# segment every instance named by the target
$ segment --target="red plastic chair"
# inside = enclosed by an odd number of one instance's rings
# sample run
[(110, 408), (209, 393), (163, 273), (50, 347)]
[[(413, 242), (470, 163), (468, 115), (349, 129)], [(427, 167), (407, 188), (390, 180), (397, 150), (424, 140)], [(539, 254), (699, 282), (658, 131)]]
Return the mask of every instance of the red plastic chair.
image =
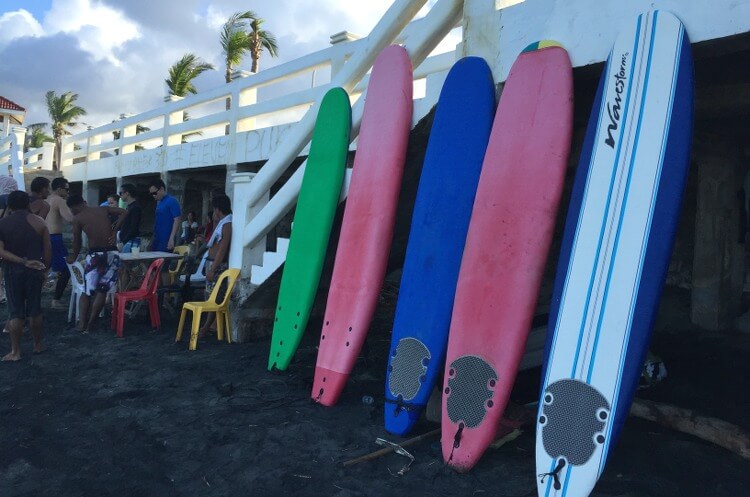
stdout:
[(112, 316), (111, 327), (116, 329), (116, 333), (117, 337), (123, 337), (124, 320), (126, 304), (129, 302), (148, 301), (149, 313), (153, 329), (160, 329), (160, 317), (157, 293), (156, 291), (160, 277), (160, 271), (164, 261), (163, 257), (153, 261), (147, 271), (140, 288), (136, 290), (116, 293), (115, 296)]

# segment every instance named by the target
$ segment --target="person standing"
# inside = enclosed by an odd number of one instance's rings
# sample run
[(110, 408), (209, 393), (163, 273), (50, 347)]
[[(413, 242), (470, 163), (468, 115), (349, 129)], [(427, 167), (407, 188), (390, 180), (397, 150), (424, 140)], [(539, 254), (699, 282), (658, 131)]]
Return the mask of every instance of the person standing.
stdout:
[[(88, 207), (80, 195), (72, 195), (67, 200), (67, 204), (73, 213), (73, 248), (68, 260), (69, 264), (75, 261), (80, 252), (82, 243), (82, 231), (86, 234), (89, 244), (89, 252), (86, 258), (84, 273), (84, 291), (80, 298), (80, 319), (78, 330), (84, 334), (93, 329), (97, 317), (104, 306), (106, 295), (114, 292), (118, 276), (120, 261), (117, 249), (114, 245), (115, 241), (115, 232), (121, 225), (124, 219), (126, 211), (117, 207)], [(114, 231), (109, 219), (109, 215), (118, 215)], [(93, 304), (90, 298), (94, 296)]]
[(159, 179), (151, 182), (149, 186), (149, 193), (157, 202), (153, 238), (151, 246), (151, 250), (156, 251), (172, 251), (175, 245), (175, 240), (181, 224), (181, 211), (178, 201), (173, 197), (167, 194), (165, 183)]
[[(18, 183), (12, 176), (0, 175), (0, 218), (5, 217), (9, 212), (7, 205), (7, 201), (9, 194), (18, 189)], [(2, 273), (2, 269), (0, 267), (0, 304), (3, 304), (7, 302)]]
[(11, 337), (11, 352), (2, 357), (2, 361), (17, 361), (21, 359), (20, 344), (24, 323), (28, 317), (33, 343), (33, 353), (40, 353), (45, 350), (42, 340), (42, 328), (41, 293), (46, 271), (51, 261), (52, 253), (49, 232), (44, 220), (29, 212), (30, 197), (25, 192), (15, 191), (8, 195), (8, 207), (10, 215), (0, 220), (0, 258), (2, 258), (8, 299), (9, 329)]
[[(232, 220), (231, 201), (227, 195), (218, 195), (212, 199), (213, 216), (216, 221), (216, 225), (213, 233), (207, 244), (208, 250), (206, 261), (206, 275), (205, 298), (208, 299), (215, 285), (218, 278), (228, 267), (228, 258), (232, 232)], [(200, 331), (200, 336), (205, 336), (210, 330), (215, 320), (215, 313), (210, 313)], [(219, 293), (219, 301), (224, 297)]]
[(137, 192), (134, 184), (123, 184), (120, 190), (120, 198), (126, 203), (127, 207), (125, 218), (120, 228), (119, 235), (119, 241), (123, 246), (121, 252), (126, 253), (131, 253), (133, 244), (140, 245), (140, 227), (142, 215), (142, 210), (136, 199)]
[(50, 208), (49, 204), (44, 200), (50, 195), (50, 180), (40, 175), (32, 180), (30, 187), (32, 193), (29, 196), (30, 202), (29, 207), (29, 211), (45, 220)]
[(50, 207), (46, 218), (46, 222), (49, 230), (52, 247), (52, 270), (57, 273), (57, 280), (51, 305), (52, 309), (64, 309), (68, 307), (60, 300), (70, 279), (70, 274), (66, 262), (68, 252), (63, 240), (63, 223), (73, 223), (73, 214), (66, 203), (69, 191), (69, 183), (64, 177), (57, 177), (51, 183), (52, 192), (46, 200)]

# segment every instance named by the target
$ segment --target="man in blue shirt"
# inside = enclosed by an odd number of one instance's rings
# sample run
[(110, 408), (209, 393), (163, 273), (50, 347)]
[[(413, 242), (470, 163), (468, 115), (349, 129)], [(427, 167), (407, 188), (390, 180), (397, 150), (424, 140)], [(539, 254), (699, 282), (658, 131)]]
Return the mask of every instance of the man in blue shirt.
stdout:
[(157, 202), (153, 238), (151, 246), (151, 250), (156, 251), (172, 251), (175, 245), (175, 238), (179, 230), (181, 222), (181, 211), (178, 201), (173, 197), (167, 194), (165, 184), (160, 178), (151, 182), (149, 186), (149, 193)]

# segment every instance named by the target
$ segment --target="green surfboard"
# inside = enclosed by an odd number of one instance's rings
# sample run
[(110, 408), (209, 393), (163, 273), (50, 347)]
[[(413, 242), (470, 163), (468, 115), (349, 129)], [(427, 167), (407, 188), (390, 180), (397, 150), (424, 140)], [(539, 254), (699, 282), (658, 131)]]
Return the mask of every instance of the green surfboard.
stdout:
[(313, 132), (310, 149), (297, 203), (289, 246), (280, 286), (269, 358), (268, 369), (286, 370), (293, 357), (306, 327), (319, 282), (344, 176), (351, 128), (351, 109), (348, 94), (342, 88), (332, 88), (323, 98)]

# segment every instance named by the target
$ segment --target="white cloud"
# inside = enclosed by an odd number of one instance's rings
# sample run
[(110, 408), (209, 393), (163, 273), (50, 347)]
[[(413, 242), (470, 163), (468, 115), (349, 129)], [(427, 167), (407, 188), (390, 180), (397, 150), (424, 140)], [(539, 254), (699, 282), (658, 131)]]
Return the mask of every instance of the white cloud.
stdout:
[(40, 23), (26, 10), (22, 9), (16, 11), (3, 13), (0, 17), (0, 48), (6, 45), (13, 40), (24, 37), (38, 37), (43, 35), (44, 31)]
[[(265, 19), (264, 28), (276, 35), (280, 49), (278, 58), (274, 59), (264, 55), (261, 61), (262, 69), (283, 63), (329, 46), (329, 36), (343, 30), (366, 36), (393, 2), (388, 0), (353, 2), (349, 0), (275, 0), (271, 2), (235, 0), (53, 0), (43, 19), (35, 19), (25, 10), (3, 13), (0, 0), (0, 58), (3, 62), (2, 95), (29, 109), (27, 122), (48, 121), (43, 95), (47, 90), (72, 91), (80, 95), (79, 103), (89, 111), (84, 121), (95, 126), (109, 123), (123, 113), (142, 113), (161, 105), (166, 89), (164, 82), (169, 66), (187, 52), (193, 52), (217, 68), (196, 79), (197, 90), (203, 91), (223, 84), (223, 66), (219, 42), (220, 27), (233, 12), (251, 9)], [(239, 68), (249, 69), (249, 57)], [(268, 95), (263, 88), (262, 99)], [(429, 0), (430, 7), (437, 0)]]
[(116, 54), (117, 50), (129, 41), (139, 38), (140, 34), (138, 25), (129, 19), (119, 11), (107, 6), (88, 0), (54, 0), (51, 8), (46, 14), (43, 25), (46, 33), (52, 35), (60, 32), (72, 35), (78, 39), (81, 49), (91, 54), (95, 60), (105, 59), (115, 65), (120, 65), (120, 60)]

